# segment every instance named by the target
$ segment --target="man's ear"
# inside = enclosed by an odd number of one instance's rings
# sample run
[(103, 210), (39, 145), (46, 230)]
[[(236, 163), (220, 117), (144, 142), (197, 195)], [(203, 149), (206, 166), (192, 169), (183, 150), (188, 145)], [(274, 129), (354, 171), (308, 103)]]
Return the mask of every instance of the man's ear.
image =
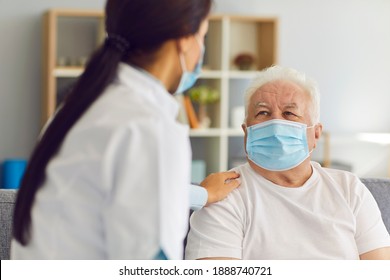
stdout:
[(315, 139), (318, 140), (319, 140), (320, 136), (321, 138), (322, 132), (323, 127), (321, 123), (318, 123), (315, 127)]
[(315, 125), (314, 130), (315, 136), (314, 147), (312, 148), (316, 148), (317, 142), (320, 138), (322, 134), (322, 131), (323, 127), (321, 123), (319, 123)]
[(243, 124), (241, 126), (244, 133), (246, 136), (246, 131), (247, 127), (245, 123), (241, 123)]
[(245, 152), (247, 152), (246, 148), (247, 134), (247, 126), (245, 122), (241, 125), (241, 126), (244, 133), (244, 148)]

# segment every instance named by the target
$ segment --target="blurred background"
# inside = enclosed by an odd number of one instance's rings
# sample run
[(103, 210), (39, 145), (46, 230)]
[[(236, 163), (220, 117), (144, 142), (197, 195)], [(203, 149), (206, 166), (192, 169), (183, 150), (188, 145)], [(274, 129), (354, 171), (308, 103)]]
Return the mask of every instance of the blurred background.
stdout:
[[(277, 18), (276, 43), (276, 63), (295, 68), (307, 74), (318, 82), (321, 94), (321, 121), (327, 134), (313, 155), (313, 159), (322, 162), (327, 159), (329, 166), (352, 171), (361, 177), (390, 177), (390, 117), (388, 113), (390, 105), (390, 1), (384, 0), (327, 0), (215, 0), (213, 14)], [(18, 0), (8, 1), (0, 0), (0, 162), (12, 158), (25, 159), (29, 156), (41, 129), (42, 95), (44, 79), (42, 72), (43, 48), (43, 15), (48, 9), (59, 8), (91, 10), (102, 10), (106, 1), (64, 0), (42, 0), (36, 1)], [(217, 161), (224, 161), (211, 168), (202, 168), (202, 157), (198, 158), (197, 166), (206, 173), (223, 168), (229, 168), (240, 162), (244, 158), (242, 138), (238, 132), (224, 142), (220, 142), (214, 138), (222, 137), (223, 131), (219, 130), (215, 132), (210, 131), (202, 136), (200, 132), (192, 132), (194, 155), (200, 154), (205, 142), (210, 141), (208, 137), (212, 136), (219, 152)], [(230, 85), (230, 89), (241, 93), (251, 79), (247, 78)], [(227, 105), (229, 118), (233, 113), (234, 107)], [(239, 34), (234, 39), (240, 41)]]

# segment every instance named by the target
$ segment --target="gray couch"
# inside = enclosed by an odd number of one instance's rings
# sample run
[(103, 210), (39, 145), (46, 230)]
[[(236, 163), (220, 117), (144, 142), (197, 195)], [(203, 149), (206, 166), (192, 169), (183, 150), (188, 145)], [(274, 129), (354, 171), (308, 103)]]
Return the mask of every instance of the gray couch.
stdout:
[(0, 259), (5, 260), (9, 259), (10, 242), (11, 236), (13, 211), (16, 192), (15, 190), (0, 189), (0, 220), (1, 224), (0, 233)]
[[(15, 197), (16, 193), (14, 190), (8, 190), (0, 189), (0, 217), (1, 225), (0, 240), (1, 244), (0, 251), (0, 259), (5, 260), (9, 259), (10, 255), (9, 254), (11, 233), (12, 219), (13, 210)], [(389, 233), (390, 233), (390, 179), (376, 179), (366, 178), (361, 180), (369, 189), (372, 193), (376, 200), (382, 213), (382, 217)]]

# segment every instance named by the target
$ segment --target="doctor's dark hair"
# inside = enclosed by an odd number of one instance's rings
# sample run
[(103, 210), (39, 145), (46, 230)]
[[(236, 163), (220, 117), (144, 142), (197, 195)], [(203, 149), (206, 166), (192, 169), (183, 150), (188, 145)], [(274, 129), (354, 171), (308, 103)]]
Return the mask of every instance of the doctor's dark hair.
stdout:
[(105, 9), (107, 38), (100, 48), (92, 55), (84, 72), (80, 77), (71, 91), (67, 96), (34, 149), (31, 156), (17, 196), (13, 222), (13, 237), (23, 245), (27, 245), (30, 239), (31, 217), (31, 212), (36, 192), (44, 182), (47, 165), (51, 158), (55, 156), (68, 132), (77, 121), (103, 92), (109, 84), (113, 82), (116, 77), (119, 62), (125, 62), (139, 66), (146, 65), (154, 61), (154, 54), (165, 41), (172, 39), (177, 39), (198, 33), (201, 22), (206, 19), (210, 11), (212, 0), (108, 0)]

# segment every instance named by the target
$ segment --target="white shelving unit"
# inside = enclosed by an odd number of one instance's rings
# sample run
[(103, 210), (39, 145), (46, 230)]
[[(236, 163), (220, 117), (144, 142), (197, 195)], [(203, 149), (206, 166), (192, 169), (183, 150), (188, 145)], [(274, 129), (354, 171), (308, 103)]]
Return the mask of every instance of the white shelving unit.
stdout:
[[(250, 17), (223, 15), (214, 15), (210, 17), (209, 31), (205, 42), (206, 48), (204, 69), (196, 85), (205, 84), (217, 89), (220, 93), (220, 101), (208, 108), (211, 121), (211, 127), (207, 129), (192, 129), (190, 134), (193, 151), (193, 159), (205, 161), (206, 168), (206, 175), (210, 173), (229, 169), (234, 165), (234, 161), (244, 158), (243, 143), (243, 133), (241, 129), (231, 125), (231, 112), (234, 107), (244, 105), (243, 97), (245, 88), (256, 75), (256, 71), (277, 63), (277, 18)], [(60, 98), (60, 94), (83, 72), (83, 67), (74, 62), (81, 58), (88, 57), (105, 36), (103, 31), (104, 15), (102, 11), (57, 10), (49, 10), (44, 17), (44, 32), (43, 65), (44, 93), (42, 99), (42, 119), (43, 123), (53, 114)], [(253, 69), (244, 71), (237, 69), (232, 61), (239, 53), (252, 53), (256, 59)], [(59, 65), (59, 61), (65, 58), (70, 63), (63, 65)]]

